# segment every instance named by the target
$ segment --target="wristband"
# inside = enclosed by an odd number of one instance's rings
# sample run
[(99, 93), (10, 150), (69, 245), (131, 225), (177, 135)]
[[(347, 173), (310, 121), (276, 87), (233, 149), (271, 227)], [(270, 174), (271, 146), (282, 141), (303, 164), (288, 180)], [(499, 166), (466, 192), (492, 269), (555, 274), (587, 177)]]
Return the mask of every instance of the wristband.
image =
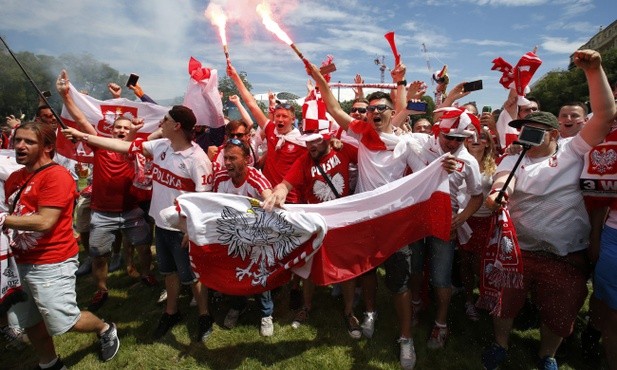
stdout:
[(396, 83), (398, 87), (399, 86), (405, 86), (407, 85), (407, 81), (404, 79), (405, 80), (401, 80)]

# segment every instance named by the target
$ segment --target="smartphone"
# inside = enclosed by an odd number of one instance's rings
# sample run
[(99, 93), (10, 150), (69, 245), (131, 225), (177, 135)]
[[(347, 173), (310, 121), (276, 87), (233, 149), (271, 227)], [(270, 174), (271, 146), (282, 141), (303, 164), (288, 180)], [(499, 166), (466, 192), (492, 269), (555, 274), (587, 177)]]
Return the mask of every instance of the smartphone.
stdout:
[(527, 125), (523, 125), (520, 133), (518, 137), (517, 142), (524, 145), (537, 146), (541, 145), (544, 141), (544, 136), (546, 132), (545, 130), (539, 128), (533, 127)]
[(320, 73), (323, 75), (336, 71), (336, 67), (334, 63), (330, 63), (320, 68)]
[(422, 112), (426, 112), (427, 110), (427, 103), (425, 102), (420, 102), (408, 101), (406, 109), (409, 110), (417, 111)]
[(51, 97), (51, 92), (49, 91), (43, 91), (42, 94), (45, 98), (47, 98)]
[(127, 87), (131, 86), (135, 86), (137, 84), (139, 77), (137, 74), (131, 73), (129, 78), (127, 81), (126, 85)]
[(492, 111), (492, 107), (490, 106), (483, 106), (482, 111), (482, 113), (491, 113)]
[(483, 89), (483, 85), (482, 80), (476, 80), (478, 81), (474, 81), (466, 83), (465, 83), (463, 88), (465, 93), (466, 92), (467, 92), (479, 90)]

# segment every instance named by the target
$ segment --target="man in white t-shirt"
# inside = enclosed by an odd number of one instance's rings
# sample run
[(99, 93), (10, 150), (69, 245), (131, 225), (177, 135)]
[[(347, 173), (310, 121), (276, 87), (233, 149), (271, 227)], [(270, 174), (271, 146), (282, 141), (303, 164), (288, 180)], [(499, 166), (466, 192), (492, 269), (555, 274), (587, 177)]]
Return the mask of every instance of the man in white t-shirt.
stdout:
[(159, 271), (164, 275), (167, 294), (166, 308), (153, 335), (153, 339), (159, 339), (181, 320), (178, 304), (180, 284), (191, 285), (198, 307), (199, 315), (197, 340), (204, 341), (212, 331), (213, 320), (208, 310), (208, 289), (198, 281), (190, 265), (188, 247), (188, 237), (179, 230), (168, 224), (160, 214), (161, 210), (174, 205), (175, 199), (180, 195), (187, 192), (211, 191), (213, 182), (212, 165), (205, 152), (192, 140), (192, 132), (196, 119), (192, 110), (184, 106), (176, 105), (161, 120), (160, 127), (163, 138), (145, 142), (137, 140), (133, 143), (85, 134), (71, 128), (62, 130), (66, 137), (84, 141), (91, 145), (122, 153), (140, 153), (153, 161), (152, 179), (152, 200), (149, 213), (154, 219), (156, 227), (155, 234), (155, 242)]
[[(615, 114), (615, 104), (603, 69), (599, 53), (591, 50), (579, 50), (574, 53), (574, 63), (584, 71), (589, 85), (590, 100), (594, 114), (579, 133), (569, 139), (559, 139), (559, 122), (555, 116), (547, 112), (534, 112), (521, 119), (510, 122), (511, 127), (531, 126), (544, 131), (543, 143), (528, 150), (505, 192), (521, 250), (523, 267), (523, 289), (506, 288), (503, 292), (501, 314), (493, 319), (496, 343), (484, 350), (481, 360), (486, 369), (494, 369), (506, 358), (509, 334), (512, 328), (513, 321), (523, 304), (528, 292), (532, 289), (541, 317), (541, 341), (538, 355), (541, 360), (539, 368), (558, 368), (554, 356), (563, 338), (571, 334), (576, 316), (587, 296), (588, 265), (586, 259), (590, 226), (578, 184), (583, 164), (583, 155), (602, 141), (609, 131)], [(518, 157), (514, 155), (505, 158), (497, 169), (492, 191), (487, 200), (487, 205), (497, 209), (495, 201)]]

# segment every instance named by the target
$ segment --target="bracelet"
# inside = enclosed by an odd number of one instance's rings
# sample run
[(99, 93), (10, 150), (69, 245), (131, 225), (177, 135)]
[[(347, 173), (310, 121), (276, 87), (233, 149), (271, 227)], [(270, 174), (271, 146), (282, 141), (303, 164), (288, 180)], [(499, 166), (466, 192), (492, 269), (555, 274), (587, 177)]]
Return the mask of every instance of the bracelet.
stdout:
[(396, 83), (398, 87), (399, 86), (405, 86), (407, 85), (407, 81), (404, 79), (405, 80), (401, 80)]

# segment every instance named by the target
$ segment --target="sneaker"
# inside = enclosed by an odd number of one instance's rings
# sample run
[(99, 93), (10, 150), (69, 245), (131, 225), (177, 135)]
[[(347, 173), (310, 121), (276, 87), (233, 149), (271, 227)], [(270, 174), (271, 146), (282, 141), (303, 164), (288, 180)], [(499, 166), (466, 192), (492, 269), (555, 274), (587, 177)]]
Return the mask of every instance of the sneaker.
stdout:
[(352, 339), (360, 339), (362, 336), (362, 329), (358, 320), (352, 313), (345, 316), (345, 321), (348, 333)]
[[(67, 370), (67, 368), (60, 358), (59, 357), (55, 360), (57, 361), (51, 366), (46, 368), (45, 370)], [(42, 369), (40, 365), (39, 365), (34, 369)]]
[(108, 268), (108, 272), (112, 272), (116, 271), (120, 269), (123, 263), (123, 261), (122, 257), (120, 253), (116, 254), (112, 253), (109, 264)]
[(100, 357), (102, 361), (106, 362), (112, 359), (116, 355), (118, 351), (120, 346), (120, 342), (117, 333), (117, 329), (115, 323), (109, 323), (109, 328), (98, 338), (101, 344), (101, 348)]
[(82, 263), (80, 263), (79, 267), (75, 273), (76, 277), (79, 277), (90, 274), (92, 271), (92, 260), (90, 256), (86, 256), (86, 257)]
[(23, 350), (25, 348), (28, 341), (27, 335), (25, 334), (23, 329), (16, 327), (12, 327), (8, 325), (7, 326), (0, 328), (0, 333), (4, 339), (7, 343), (5, 347), (8, 349), (19, 351)]
[(546, 356), (539, 360), (537, 367), (540, 370), (558, 370), (558, 366), (557, 362), (555, 358), (548, 356)]
[(151, 287), (158, 286), (158, 282), (156, 278), (155, 278), (153, 274), (148, 274), (141, 277), (141, 282), (145, 285), (149, 287)]
[(465, 304), (466, 314), (467, 318), (472, 321), (477, 322), (475, 321), (479, 321), (480, 318), (479, 313), (473, 303), (468, 302)]
[(401, 337), (398, 341), (400, 348), (400, 364), (403, 369), (412, 369), (415, 367), (416, 359), (416, 355), (413, 343), (413, 339), (405, 338)]
[(157, 301), (158, 304), (165, 302), (167, 299), (167, 292), (164, 288), (161, 292)]
[(444, 347), (448, 335), (448, 331), (447, 327), (440, 327), (435, 324), (432, 330), (431, 335), (427, 343), (427, 347), (430, 349), (439, 349)]
[(106, 290), (98, 290), (93, 297), (90, 304), (87, 309), (91, 312), (95, 312), (101, 308), (104, 305), (108, 298), (108, 291)]
[(496, 343), (494, 343), (490, 346), (485, 348), (482, 353), (481, 358), (482, 365), (485, 370), (492, 370), (497, 369), (502, 362), (506, 359), (507, 354), (507, 350)]
[(365, 312), (363, 321), (361, 325), (362, 333), (366, 338), (372, 338), (375, 328), (375, 322), (377, 318), (377, 313), (375, 312)]
[(174, 314), (170, 315), (165, 312), (161, 317), (159, 321), (158, 325), (153, 334), (153, 339), (157, 340), (164, 336), (167, 332), (181, 320), (181, 315), (179, 311)]
[(233, 329), (236, 325), (238, 320), (241, 313), (240, 311), (232, 308), (228, 312), (224, 319), (224, 323), (223, 326), (228, 329)]
[(291, 325), (293, 329), (297, 329), (308, 320), (309, 314), (309, 308), (305, 306), (304, 306), (295, 315)]
[(213, 330), (213, 325), (214, 321), (211, 315), (208, 314), (204, 315), (200, 315), (198, 319), (198, 334), (197, 339), (202, 342), (206, 341), (212, 332)]
[(273, 321), (272, 320), (272, 316), (267, 316), (269, 317), (262, 317), (261, 321), (260, 334), (265, 337), (269, 337), (273, 335), (274, 331)]

